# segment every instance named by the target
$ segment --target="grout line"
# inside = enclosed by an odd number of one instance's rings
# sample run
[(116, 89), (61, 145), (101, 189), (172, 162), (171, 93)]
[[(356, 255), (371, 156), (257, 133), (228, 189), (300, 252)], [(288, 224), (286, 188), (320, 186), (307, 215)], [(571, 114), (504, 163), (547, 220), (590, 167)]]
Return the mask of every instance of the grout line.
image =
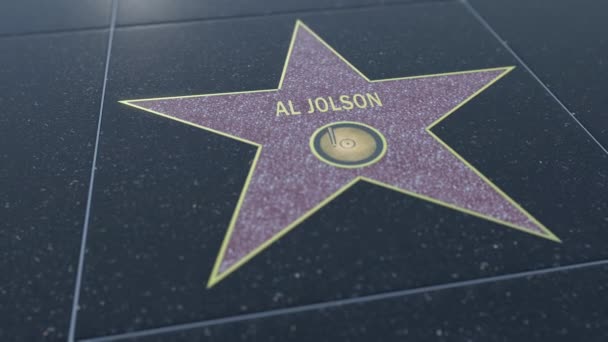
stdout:
[(86, 27), (73, 28), (57, 29), (50, 29), (37, 31), (8, 33), (0, 33), (0, 39), (11, 38), (18, 38), (34, 36), (43, 35), (55, 35), (60, 34), (71, 33), (90, 32), (107, 30), (110, 26), (90, 26)]
[(221, 318), (144, 330), (81, 340), (84, 342), (107, 342), (183, 331), (223, 324), (233, 323), (256, 319), (260, 319), (289, 314), (293, 314), (316, 310), (331, 308), (347, 305), (360, 304), (369, 302), (413, 295), (422, 293), (439, 291), (503, 281), (542, 275), (553, 273), (587, 268), (597, 266), (608, 265), (608, 259), (548, 268), (521, 272), (449, 283), (445, 284), (425, 286), (417, 288), (387, 292), (359, 297), (354, 298), (342, 299), (318, 303), (285, 308), (251, 313)]
[(282, 10), (266, 13), (255, 13), (236, 15), (230, 15), (192, 18), (179, 20), (161, 20), (152, 22), (136, 23), (126, 23), (117, 25), (117, 28), (132, 28), (153, 26), (160, 25), (175, 25), (202, 22), (213, 22), (233, 20), (244, 20), (275, 16), (301, 15), (316, 14), (324, 14), (328, 12), (340, 12), (355, 11), (369, 9), (379, 9), (389, 7), (395, 7), (421, 5), (441, 3), (453, 3), (457, 0), (410, 0), (408, 1), (394, 1), (338, 7), (308, 8), (300, 9)]
[[(177, 24), (184, 24), (196, 22), (216, 21), (255, 18), (271, 16), (291, 15), (300, 13), (304, 14), (354, 10), (382, 8), (390, 6), (402, 6), (431, 3), (453, 2), (456, 0), (411, 0), (404, 2), (389, 0), (371, 4), (367, 4), (339, 7), (312, 8), (278, 11), (266, 13), (254, 13), (239, 15), (232, 15), (205, 17), (192, 18), (180, 20), (162, 20), (137, 23), (130, 23), (115, 25), (116, 28), (145, 27), (158, 25)], [(91, 26), (79, 28), (53, 29), (27, 32), (4, 33), (0, 33), (0, 39), (5, 38), (23, 37), (40, 35), (95, 31), (104, 30), (106, 26)]]
[(473, 6), (466, 0), (459, 0), (464, 6), (480, 23), (484, 27), (501, 43), (506, 50), (512, 54), (515, 58), (526, 70), (544, 89), (572, 118), (603, 151), (608, 155), (608, 149), (599, 142), (578, 119), (573, 112), (569, 110), (566, 106), (530, 68), (508, 44), (489, 24)]
[(77, 273), (76, 277), (74, 294), (68, 336), (68, 342), (73, 342), (75, 339), (75, 334), (81, 287), (83, 274), (84, 262), (90, 217), (92, 198), (94, 183), (96, 166), (99, 147), (101, 126), (105, 97), (109, 68), (110, 59), (117, 12), (117, 4), (118, 0), (112, 0), (112, 10), (107, 51), (101, 97), (94, 150), (91, 171), (83, 228), (82, 234)]

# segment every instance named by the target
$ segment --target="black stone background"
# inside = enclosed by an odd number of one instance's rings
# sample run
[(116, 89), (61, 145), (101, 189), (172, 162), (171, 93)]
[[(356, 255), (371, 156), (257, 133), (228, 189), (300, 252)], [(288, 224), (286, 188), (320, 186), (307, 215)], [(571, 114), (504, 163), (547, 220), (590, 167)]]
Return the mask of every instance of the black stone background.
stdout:
[[(0, 232), (1, 269), (0, 286), (0, 338), (13, 341), (67, 340), (94, 151), (109, 32), (113, 38), (98, 149), (76, 329), (76, 338), (230, 341), (388, 340), (477, 341), (605, 340), (608, 323), (605, 295), (608, 232), (608, 154), (460, 1), (346, 2), (268, 2), (263, 6), (241, 1), (214, 2), (125, 0), (117, 4), (116, 26), (111, 27), (112, 3), (63, 0), (50, 5), (32, 1), (0, 5)], [(254, 147), (121, 105), (118, 100), (270, 88), (277, 86), (295, 19), (301, 19), (371, 79), (416, 75), (514, 65), (516, 69), (433, 129), (437, 134), (564, 241), (558, 244), (362, 182), (356, 185), (209, 291), (204, 288), (255, 151)], [(597, 13), (608, 8), (604, 3), (555, 1), (549, 6), (540, 0), (507, 2), (491, 1), (470, 3), (604, 147), (607, 108), (601, 74), (607, 64), (606, 23)], [(80, 16), (64, 16), (76, 9)]]

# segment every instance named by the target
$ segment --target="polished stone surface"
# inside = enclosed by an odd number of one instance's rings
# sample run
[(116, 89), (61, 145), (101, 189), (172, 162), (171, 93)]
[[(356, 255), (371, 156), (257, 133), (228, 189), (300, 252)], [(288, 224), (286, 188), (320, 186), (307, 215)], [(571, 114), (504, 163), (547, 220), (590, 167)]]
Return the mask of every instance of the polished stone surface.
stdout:
[(491, 26), (533, 70), (543, 82), (585, 126), (600, 142), (608, 150), (608, 98), (605, 91), (608, 87), (608, 39), (606, 35), (608, 24), (605, 15), (608, 11), (608, 2), (604, 1), (585, 0), (574, 2), (566, 0), (551, 1), (550, 5), (541, 0), (517, 0), (508, 2), (495, 0), (469, 0), (475, 9), (488, 21)]
[(347, 8), (364, 8), (391, 4), (441, 1), (445, 0), (308, 0), (304, 1), (296, 0), (266, 0), (261, 2), (242, 0), (173, 0), (169, 2), (162, 0), (119, 0), (119, 8), (118, 25), (134, 25), (207, 19), (228, 19), (246, 16), (261, 16), (288, 13), (323, 11)]
[(0, 1), (0, 36), (9, 35), (29, 34), (52, 31), (76, 30), (96, 28), (106, 28), (110, 25), (111, 6), (112, 0), (55, 0), (51, 1), (37, 0), (21, 0), (17, 1)]
[(0, 270), (0, 341), (55, 339), (65, 338), (70, 317), (80, 246), (100, 102), (108, 30), (92, 32), (82, 32), (1, 38), (0, 72)]
[(580, 340), (598, 342), (608, 339), (608, 322), (606, 318), (605, 301), (597, 299), (608, 295), (608, 267), (605, 265), (526, 277), (439, 290), (421, 291), (411, 295), (387, 294), (385, 298), (350, 304), (335, 303), (323, 309), (295, 309), (295, 313), (241, 320), (235, 318), (235, 322), (209, 325), (133, 338), (127, 340), (140, 342), (171, 341), (328, 341), (458, 341), (528, 341), (532, 342)]
[[(287, 8), (253, 8), (244, 12), (218, 5), (213, 18), (172, 15), (189, 9), (185, 4), (166, 11), (168, 18), (143, 15), (129, 23), (128, 2), (118, 6), (105, 94), (77, 316), (76, 339), (122, 340), (139, 336), (144, 340), (342, 340), (400, 340), (404, 335), (416, 340), (508, 340), (603, 341), (606, 337), (605, 265), (588, 263), (608, 259), (608, 155), (471, 12), (459, 1), (423, 1), (412, 3), (324, 5)], [(120, 100), (275, 88), (280, 79), (295, 20), (302, 20), (367, 77), (377, 79), (512, 66), (516, 69), (434, 127), (432, 131), (562, 240), (560, 244), (363, 181), (353, 186), (210, 290), (206, 285), (256, 152), (254, 146), (120, 104)], [(9, 37), (0, 37), (0, 235), (3, 271), (0, 280), (0, 339), (10, 341), (67, 340), (95, 145), (108, 40), (109, 8), (99, 26), (49, 28), (63, 33), (35, 33), (49, 30), (32, 23), (30, 32), (14, 23)], [(526, 20), (512, 19), (521, 23), (511, 45), (546, 85), (574, 111), (588, 110), (578, 118), (599, 141), (603, 139), (602, 79), (587, 78), (589, 61), (556, 75), (552, 64), (572, 64), (570, 51), (542, 59), (543, 43), (517, 46), (546, 29), (526, 28)], [(561, 35), (575, 47), (598, 34), (600, 25), (584, 3), (566, 8), (587, 32)], [(490, 13), (506, 4), (484, 5), (471, 3), (502, 36), (515, 29)], [(597, 38), (581, 60), (602, 61), (601, 39)], [(150, 1), (150, 12), (162, 12), (158, 5)]]

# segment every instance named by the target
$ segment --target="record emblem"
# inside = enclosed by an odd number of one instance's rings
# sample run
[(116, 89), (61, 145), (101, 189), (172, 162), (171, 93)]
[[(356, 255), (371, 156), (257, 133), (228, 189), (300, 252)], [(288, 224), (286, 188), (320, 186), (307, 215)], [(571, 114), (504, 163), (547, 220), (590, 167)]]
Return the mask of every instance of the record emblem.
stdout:
[(318, 128), (310, 138), (310, 146), (313, 153), (316, 156), (322, 161), (333, 166), (344, 168), (357, 168), (370, 165), (380, 160), (386, 152), (387, 145), (385, 139), (381, 133), (370, 126), (355, 122), (335, 122)]

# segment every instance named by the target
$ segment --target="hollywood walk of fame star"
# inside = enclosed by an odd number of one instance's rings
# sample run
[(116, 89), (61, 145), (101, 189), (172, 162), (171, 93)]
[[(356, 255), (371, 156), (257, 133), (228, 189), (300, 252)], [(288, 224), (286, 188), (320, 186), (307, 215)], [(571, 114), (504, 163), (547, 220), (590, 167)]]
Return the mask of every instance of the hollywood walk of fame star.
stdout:
[[(460, 156), (431, 131), (432, 127), (513, 69), (509, 67), (380, 80), (370, 80), (342, 57), (303, 23), (298, 21), (295, 27), (278, 89), (121, 101), (122, 103), (255, 145), (258, 149), (207, 286), (214, 285), (296, 226), (357, 181), (363, 180), (513, 228), (555, 241), (559, 239)], [(339, 154), (354, 147), (373, 158), (373, 162), (359, 163)], [(356, 142), (368, 141), (364, 147)], [(353, 141), (349, 135), (358, 136)]]

